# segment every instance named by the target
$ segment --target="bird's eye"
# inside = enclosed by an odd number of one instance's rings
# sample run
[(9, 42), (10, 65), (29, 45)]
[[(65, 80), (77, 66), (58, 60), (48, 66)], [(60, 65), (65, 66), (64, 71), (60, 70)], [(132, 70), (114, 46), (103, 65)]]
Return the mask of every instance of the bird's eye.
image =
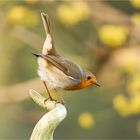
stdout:
[(89, 76), (88, 75), (87, 80), (90, 80), (91, 78), (91, 76)]

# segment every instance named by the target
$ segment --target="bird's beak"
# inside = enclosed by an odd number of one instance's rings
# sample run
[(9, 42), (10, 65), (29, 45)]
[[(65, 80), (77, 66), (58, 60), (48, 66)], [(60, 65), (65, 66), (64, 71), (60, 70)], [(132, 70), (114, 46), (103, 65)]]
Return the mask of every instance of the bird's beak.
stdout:
[(99, 87), (102, 86), (97, 82), (94, 83), (94, 84)]

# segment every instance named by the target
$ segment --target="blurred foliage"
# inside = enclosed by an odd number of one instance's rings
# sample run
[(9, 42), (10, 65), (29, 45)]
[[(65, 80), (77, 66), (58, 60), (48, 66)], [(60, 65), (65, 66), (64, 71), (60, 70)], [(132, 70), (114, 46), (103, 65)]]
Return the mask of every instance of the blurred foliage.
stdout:
[[(140, 29), (140, 0), (118, 1), (100, 1), (104, 6), (109, 5), (110, 7), (110, 13), (104, 12), (101, 18), (95, 9), (91, 7), (98, 1), (75, 1), (35, 0), (9, 1), (2, 0), (0, 2), (0, 15), (1, 19), (0, 26), (0, 55), (1, 57), (0, 62), (1, 66), (0, 73), (0, 83), (1, 87), (5, 86), (7, 88), (13, 85), (24, 82), (37, 77), (36, 71), (37, 67), (36, 59), (30, 53), (41, 51), (45, 35), (40, 15), (41, 12), (47, 12), (51, 21), (51, 26), (54, 37), (56, 48), (62, 55), (69, 57), (74, 61), (80, 64), (82, 67), (87, 68), (94, 72), (98, 80), (102, 87), (98, 88), (94, 86), (78, 91), (72, 91), (70, 92), (64, 91), (63, 94), (68, 110), (68, 116), (64, 122), (57, 129), (54, 137), (57, 139), (109, 139), (109, 138), (116, 139), (129, 139), (140, 138), (140, 70), (140, 37), (139, 33)], [(40, 117), (44, 112), (30, 100), (24, 100), (23, 102), (8, 104), (4, 106), (0, 103), (1, 107), (0, 118), (0, 139), (22, 139), (29, 138), (35, 124)], [(118, 17), (118, 14), (121, 17), (126, 17), (127, 22), (118, 21), (116, 24), (114, 19)], [(100, 6), (96, 8), (103, 9)], [(17, 92), (17, 96), (21, 95)], [(113, 11), (114, 8), (116, 12)]]

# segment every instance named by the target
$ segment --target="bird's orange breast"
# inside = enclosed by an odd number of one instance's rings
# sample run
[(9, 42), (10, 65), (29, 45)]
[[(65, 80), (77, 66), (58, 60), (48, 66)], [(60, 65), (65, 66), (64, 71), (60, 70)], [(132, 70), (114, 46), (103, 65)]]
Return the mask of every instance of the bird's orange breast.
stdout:
[(83, 79), (80, 83), (69, 87), (63, 88), (66, 90), (76, 90), (84, 88), (92, 84), (93, 83), (90, 83), (87, 81)]
[(83, 84), (81, 83), (78, 84), (73, 86), (67, 87), (66, 86), (65, 90), (75, 90), (82, 89), (83, 88)]

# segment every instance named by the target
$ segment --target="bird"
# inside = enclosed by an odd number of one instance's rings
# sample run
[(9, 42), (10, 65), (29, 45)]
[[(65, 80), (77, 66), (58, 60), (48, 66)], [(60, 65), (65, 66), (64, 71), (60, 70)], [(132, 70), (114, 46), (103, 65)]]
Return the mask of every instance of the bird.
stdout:
[[(52, 96), (50, 92), (51, 89), (58, 90), (60, 89), (65, 90), (77, 90), (85, 88), (93, 84), (97, 85), (95, 86), (100, 86), (100, 85), (97, 81), (96, 77), (93, 73), (86, 69), (83, 69), (80, 65), (61, 55), (56, 51), (53, 36), (51, 30), (49, 17), (47, 13), (41, 13), (41, 18), (42, 18), (45, 31), (46, 35), (46, 38), (43, 46), (42, 53), (32, 53), (33, 55), (37, 57), (38, 67), (37, 73), (43, 82), (45, 86), (50, 99), (53, 100)], [(65, 100), (62, 100), (62, 104), (64, 101)]]

